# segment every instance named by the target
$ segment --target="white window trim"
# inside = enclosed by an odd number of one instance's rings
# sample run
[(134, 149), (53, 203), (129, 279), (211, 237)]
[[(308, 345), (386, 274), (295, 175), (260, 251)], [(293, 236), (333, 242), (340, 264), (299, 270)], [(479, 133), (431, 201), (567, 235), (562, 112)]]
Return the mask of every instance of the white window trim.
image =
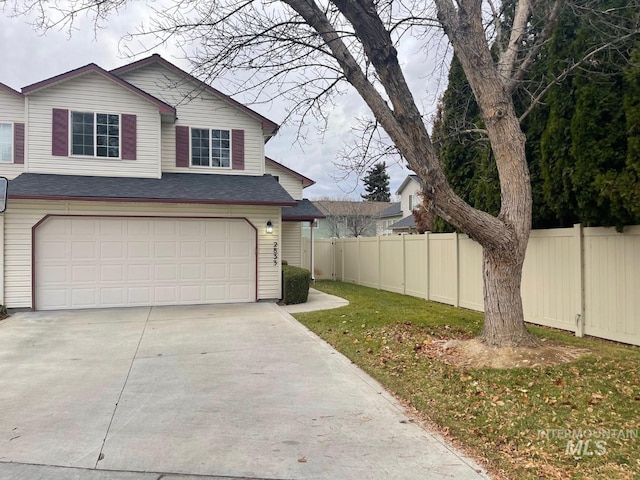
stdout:
[[(233, 145), (232, 128), (210, 127), (189, 126), (189, 168), (201, 170), (232, 170), (233, 166)], [(229, 166), (218, 166), (208, 165), (210, 166), (196, 165), (192, 165), (192, 149), (193, 145), (192, 138), (192, 129), (205, 130), (209, 130), (209, 158), (211, 163), (213, 158), (211, 154), (212, 145), (211, 136), (211, 130), (226, 131), (229, 133)]]
[(7, 161), (0, 160), (0, 164), (13, 164), (15, 161), (15, 139), (14, 128), (15, 122), (10, 122), (0, 121), (0, 124), (4, 125), (8, 125), (11, 127), (10, 142), (10, 153), (9, 160)]
[[(102, 111), (91, 111), (73, 110), (69, 109), (68, 128), (68, 135), (69, 157), (90, 159), (109, 160), (122, 160), (122, 115), (118, 113), (110, 113)], [(97, 155), (97, 114), (114, 115), (118, 115), (118, 125), (119, 129), (118, 136), (119, 140), (118, 153), (118, 157), (100, 156)], [(94, 131), (93, 135), (94, 139), (93, 150), (93, 155), (85, 155), (73, 154), (73, 124), (72, 117), (73, 113), (78, 113), (87, 114), (92, 113), (94, 117)]]

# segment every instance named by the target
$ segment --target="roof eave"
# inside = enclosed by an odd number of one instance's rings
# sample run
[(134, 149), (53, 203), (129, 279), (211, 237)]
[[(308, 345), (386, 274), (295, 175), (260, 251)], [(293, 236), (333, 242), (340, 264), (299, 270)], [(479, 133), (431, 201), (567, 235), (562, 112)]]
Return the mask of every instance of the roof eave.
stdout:
[(270, 131), (269, 136), (266, 141), (276, 134), (280, 126), (274, 122), (256, 112), (204, 82), (168, 61), (158, 54), (153, 54), (150, 56), (112, 70), (109, 72), (117, 76), (153, 63), (158, 63), (172, 71), (188, 79), (197, 83), (208, 91), (229, 104), (243, 111), (261, 122), (262, 127), (264, 131)]
[(48, 200), (71, 201), (87, 201), (106, 202), (129, 203), (160, 203), (183, 204), (208, 204), (231, 205), (271, 206), (276, 206), (287, 207), (296, 206), (297, 202), (282, 201), (278, 202), (260, 201), (262, 202), (252, 201), (246, 201), (194, 199), (158, 198), (114, 197), (98, 197), (76, 196), (36, 195), (12, 194), (8, 192), (8, 199), (31, 200)]
[(96, 73), (128, 90), (142, 98), (148, 102), (156, 106), (161, 114), (166, 114), (176, 116), (176, 109), (172, 106), (166, 103), (124, 80), (103, 69), (94, 63), (89, 64), (78, 68), (41, 81), (22, 88), (22, 95), (25, 96), (32, 94), (61, 83), (78, 77), (92, 73)]

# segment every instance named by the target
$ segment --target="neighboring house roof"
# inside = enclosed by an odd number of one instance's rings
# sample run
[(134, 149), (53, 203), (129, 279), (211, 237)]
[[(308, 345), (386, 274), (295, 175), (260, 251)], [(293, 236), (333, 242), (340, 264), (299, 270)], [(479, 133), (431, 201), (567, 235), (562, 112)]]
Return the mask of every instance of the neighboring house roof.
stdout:
[(281, 169), (289, 173), (298, 178), (302, 181), (303, 187), (304, 188), (315, 184), (316, 182), (312, 180), (274, 160), (268, 157), (265, 157), (265, 162), (272, 165), (277, 168)]
[(279, 125), (268, 119), (228, 96), (188, 73), (164, 59), (158, 53), (112, 70), (110, 73), (117, 76), (151, 64), (157, 63), (179, 75), (189, 81), (194, 82), (200, 87), (234, 107), (239, 109), (261, 122), (263, 128), (269, 129), (273, 130), (272, 135), (279, 129)]
[(401, 220), (389, 226), (388, 228), (393, 230), (408, 229), (416, 228), (415, 219), (413, 215), (409, 215)]
[(401, 203), (397, 202), (393, 203), (388, 207), (376, 215), (376, 218), (386, 218), (398, 216), (402, 216)]
[(422, 187), (424, 182), (423, 182), (421, 178), (414, 174), (410, 174), (412, 175), (408, 175), (399, 187), (396, 193), (397, 194), (401, 194), (401, 193), (407, 185), (408, 183), (412, 181), (416, 181)]
[(22, 92), (25, 96), (78, 77), (92, 73), (100, 75), (139, 96), (158, 107), (161, 114), (169, 114), (175, 117), (176, 113), (176, 109), (172, 106), (155, 97), (135, 86), (98, 66), (92, 63), (87, 65), (33, 84), (22, 88)]
[(315, 206), (311, 201), (307, 199), (299, 200), (297, 205), (293, 207), (282, 207), (282, 221), (311, 221), (315, 219), (320, 219), (325, 218), (325, 215), (318, 209)]
[(375, 216), (382, 211), (389, 207), (389, 202), (351, 201), (343, 201), (319, 200), (312, 203), (326, 216)]
[(4, 84), (0, 82), (0, 90), (5, 91), (12, 94), (17, 96), (21, 98), (24, 96), (19, 92)]
[(24, 173), (9, 182), (8, 199), (46, 199), (69, 200), (112, 201), (122, 202), (141, 201), (168, 203), (220, 204), (251, 205), (297, 206), (296, 202), (272, 176), (222, 175), (176, 173), (164, 173), (161, 179), (121, 177), (107, 177)]

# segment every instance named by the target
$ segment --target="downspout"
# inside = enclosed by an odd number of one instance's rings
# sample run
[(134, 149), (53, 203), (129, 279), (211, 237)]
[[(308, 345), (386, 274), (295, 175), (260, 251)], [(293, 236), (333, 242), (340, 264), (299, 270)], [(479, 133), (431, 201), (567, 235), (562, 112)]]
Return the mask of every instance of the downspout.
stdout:
[(311, 278), (312, 282), (315, 282), (315, 273), (314, 262), (315, 258), (314, 251), (314, 235), (313, 237), (314, 224), (316, 219), (312, 219), (310, 222), (310, 262)]

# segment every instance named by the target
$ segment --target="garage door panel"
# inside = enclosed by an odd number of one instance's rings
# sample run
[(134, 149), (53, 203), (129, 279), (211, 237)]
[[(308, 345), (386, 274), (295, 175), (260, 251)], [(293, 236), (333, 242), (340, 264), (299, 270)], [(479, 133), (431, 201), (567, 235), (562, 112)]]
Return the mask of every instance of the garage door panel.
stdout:
[(197, 264), (181, 264), (179, 267), (179, 279), (181, 283), (184, 282), (195, 281), (200, 282), (203, 278), (202, 270), (203, 270), (202, 266)]
[(116, 282), (123, 283), (125, 280), (125, 269), (123, 265), (119, 265), (102, 265), (100, 269), (100, 282)]
[(80, 285), (88, 283), (94, 283), (98, 280), (98, 276), (96, 274), (96, 269), (99, 267), (95, 265), (71, 265), (71, 276), (70, 280), (72, 283)]
[(157, 304), (174, 304), (178, 303), (178, 285), (168, 285), (166, 286), (156, 286), (153, 290), (156, 305)]
[(229, 285), (229, 297), (232, 302), (237, 302), (242, 301), (243, 298), (250, 294), (247, 285)]
[[(213, 242), (207, 241), (205, 244), (205, 254), (206, 258), (223, 258), (227, 256), (227, 242)], [(208, 236), (205, 238), (209, 238)]]
[(205, 285), (205, 296), (208, 303), (218, 303), (226, 301), (233, 301), (232, 299), (226, 300), (228, 297), (227, 291), (227, 287), (223, 285)]
[(151, 250), (150, 245), (148, 241), (143, 242), (137, 241), (128, 241), (127, 244), (127, 257), (130, 259), (150, 259), (151, 255)]
[(97, 302), (96, 293), (96, 289), (92, 288), (73, 288), (71, 291), (71, 303), (77, 308), (90, 308), (94, 306)]
[(125, 233), (125, 224), (122, 220), (116, 219), (109, 219), (103, 218), (98, 224), (99, 231), (102, 238), (112, 237), (121, 238)]
[(145, 264), (142, 265), (138, 264), (128, 264), (127, 267), (127, 275), (126, 279), (130, 282), (140, 281), (144, 282), (148, 282), (152, 279), (151, 270), (151, 265)]
[(95, 242), (75, 241), (71, 241), (71, 260), (96, 260), (98, 256), (97, 253), (97, 246)]
[(62, 288), (49, 288), (41, 293), (39, 300), (42, 304), (46, 305), (51, 309), (60, 309), (67, 308), (68, 300), (66, 296), (67, 294), (67, 290)]
[(100, 291), (101, 301), (101, 305), (106, 307), (109, 306), (117, 306), (122, 305), (125, 301), (125, 292), (123, 288), (119, 287), (106, 288), (102, 287)]
[(71, 221), (71, 231), (72, 235), (77, 236), (86, 236), (84, 235), (94, 236), (97, 232), (96, 230), (99, 228), (96, 219), (76, 219), (80, 221)]
[(135, 222), (131, 222), (125, 219), (126, 225), (126, 231), (127, 235), (148, 238), (152, 236), (153, 232), (151, 229), (151, 224), (150, 220), (146, 219), (139, 219)]
[(177, 224), (174, 222), (153, 222), (152, 224), (155, 237), (164, 237), (175, 238), (178, 232)]
[(229, 279), (233, 281), (237, 280), (241, 280), (247, 277), (250, 273), (252, 266), (247, 263), (231, 263), (229, 266)]
[(234, 302), (254, 301), (256, 288), (255, 230), (243, 220), (221, 219), (132, 218), (88, 217), (51, 217), (37, 227), (35, 241), (35, 283), (36, 309), (49, 309)]
[(174, 239), (174, 241), (164, 241), (160, 242), (158, 241), (154, 242), (154, 254), (156, 258), (167, 259), (175, 259), (177, 256), (177, 248), (176, 244)]
[(209, 281), (224, 280), (228, 279), (228, 265), (225, 261), (225, 263), (207, 263), (205, 267), (205, 280)]
[(203, 250), (201, 242), (186, 242), (182, 241), (184, 242), (180, 242), (180, 247), (179, 249), (181, 258), (202, 258), (203, 254)]
[(51, 285), (55, 285), (67, 283), (69, 279), (67, 277), (67, 267), (64, 265), (47, 265), (42, 268), (43, 278), (44, 278), (43, 282)]
[(248, 242), (236, 242), (231, 244), (229, 254), (232, 257), (239, 257), (246, 258), (251, 250), (251, 247)]
[(100, 241), (100, 258), (104, 260), (106, 259), (115, 260), (123, 260), (125, 249), (122, 241)]
[(128, 286), (126, 290), (127, 296), (125, 304), (129, 306), (150, 305), (152, 301), (151, 287), (147, 286)]

